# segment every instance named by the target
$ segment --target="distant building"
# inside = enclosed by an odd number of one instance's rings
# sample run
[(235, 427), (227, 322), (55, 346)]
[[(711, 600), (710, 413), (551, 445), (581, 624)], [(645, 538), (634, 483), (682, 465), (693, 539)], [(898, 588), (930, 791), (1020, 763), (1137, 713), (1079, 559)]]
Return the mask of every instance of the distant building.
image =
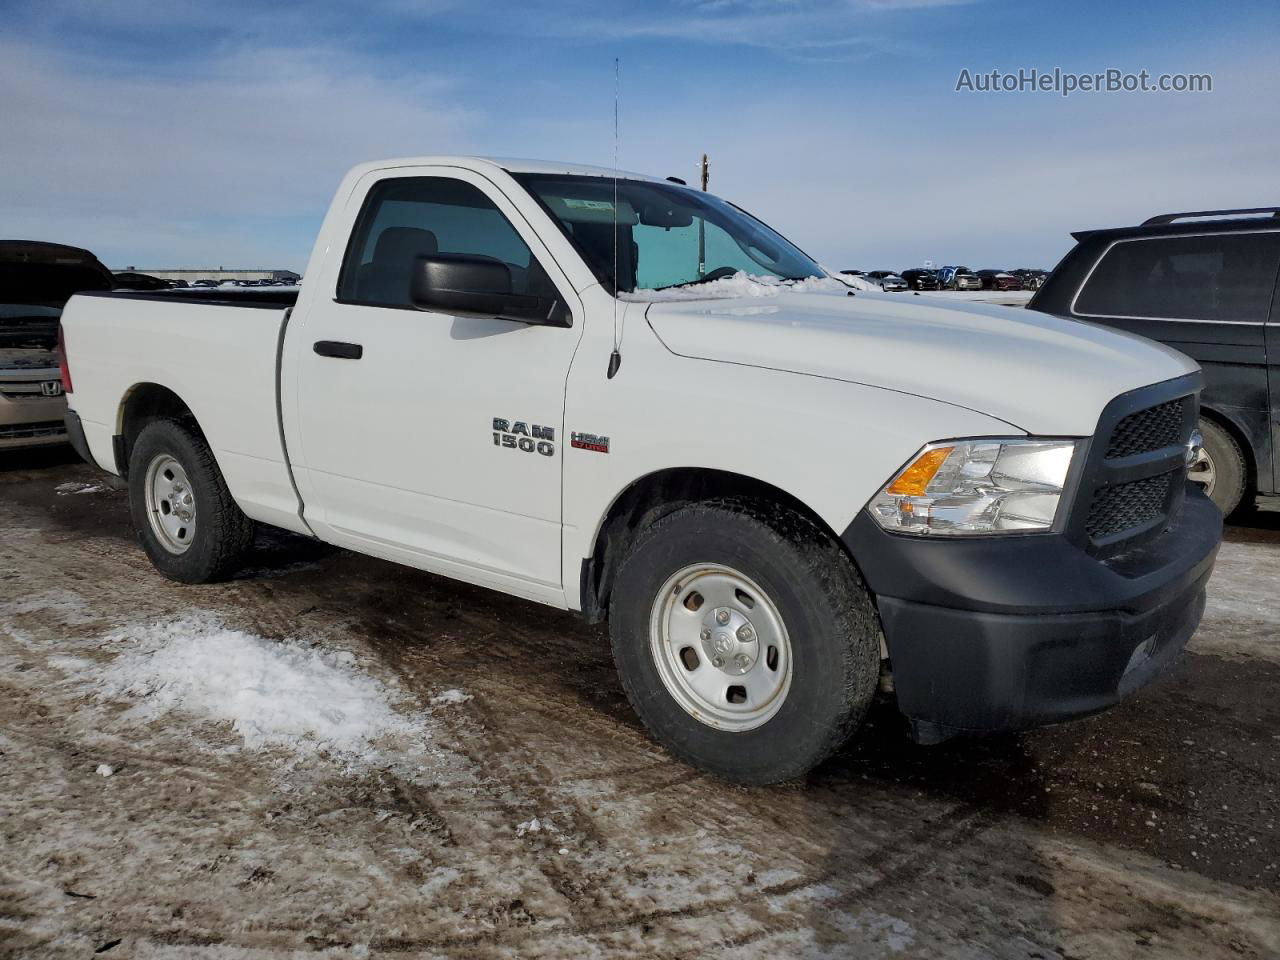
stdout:
[(179, 279), (191, 282), (205, 279), (217, 281), (230, 280), (279, 280), (296, 282), (301, 278), (299, 274), (288, 270), (224, 268), (142, 268), (127, 266), (124, 271), (141, 273), (163, 279)]

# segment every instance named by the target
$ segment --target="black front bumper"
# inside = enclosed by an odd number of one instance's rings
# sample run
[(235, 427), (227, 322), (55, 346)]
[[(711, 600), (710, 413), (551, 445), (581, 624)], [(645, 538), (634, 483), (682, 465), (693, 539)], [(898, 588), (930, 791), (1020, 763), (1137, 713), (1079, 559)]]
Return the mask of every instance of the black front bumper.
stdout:
[(1176, 519), (1163, 533), (1124, 553), (1103, 560), (1059, 534), (960, 539), (922, 538), (886, 533), (864, 510), (843, 535), (877, 599), (900, 708), (909, 719), (916, 740), (933, 743), (959, 733), (1021, 729), (1105, 710), (1148, 682), (1177, 656), (1199, 624), (1222, 530), (1221, 514), (1203, 494), (1189, 489)]

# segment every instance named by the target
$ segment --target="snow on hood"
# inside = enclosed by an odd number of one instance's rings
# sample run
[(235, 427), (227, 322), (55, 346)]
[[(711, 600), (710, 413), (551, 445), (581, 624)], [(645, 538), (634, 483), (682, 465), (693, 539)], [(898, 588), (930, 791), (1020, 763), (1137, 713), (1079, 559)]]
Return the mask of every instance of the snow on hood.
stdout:
[(857, 286), (850, 282), (855, 278), (817, 277), (791, 281), (777, 277), (749, 275), (741, 271), (734, 275), (705, 283), (661, 289), (638, 289), (633, 292), (621, 292), (618, 299), (635, 302), (660, 302), (667, 301), (775, 297), (784, 291), (839, 296), (846, 296), (851, 289), (880, 289), (864, 284)]
[[(680, 356), (762, 367), (861, 383), (943, 401), (989, 415), (1030, 433), (1045, 435), (1087, 435), (1093, 432), (1103, 406), (1120, 393), (1196, 371), (1196, 363), (1176, 351), (1134, 335), (1019, 308), (974, 303), (944, 304), (933, 298), (872, 293), (840, 296), (816, 295), (779, 285), (767, 293), (745, 293), (732, 299), (665, 298), (650, 305), (645, 313), (652, 329), (667, 348)], [(715, 283), (681, 290), (704, 292)], [(716, 283), (742, 284), (738, 277)]]

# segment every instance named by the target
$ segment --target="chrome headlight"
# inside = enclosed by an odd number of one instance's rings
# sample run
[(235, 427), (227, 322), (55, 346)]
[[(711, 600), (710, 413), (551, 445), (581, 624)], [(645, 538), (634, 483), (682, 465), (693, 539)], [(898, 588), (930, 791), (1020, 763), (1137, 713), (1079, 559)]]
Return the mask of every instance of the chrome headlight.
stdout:
[(929, 444), (877, 494), (869, 506), (873, 517), (885, 528), (897, 532), (951, 536), (1022, 532), (1048, 532), (1055, 522), (1076, 444), (1072, 441), (988, 438)]

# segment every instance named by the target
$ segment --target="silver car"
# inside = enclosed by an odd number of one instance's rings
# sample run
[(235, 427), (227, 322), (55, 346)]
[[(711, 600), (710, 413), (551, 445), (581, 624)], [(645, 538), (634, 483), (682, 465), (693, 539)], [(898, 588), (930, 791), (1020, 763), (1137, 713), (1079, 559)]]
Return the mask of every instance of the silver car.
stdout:
[(896, 292), (908, 290), (908, 285), (902, 277), (891, 271), (873, 271), (865, 275), (866, 279), (876, 283), (886, 292)]

